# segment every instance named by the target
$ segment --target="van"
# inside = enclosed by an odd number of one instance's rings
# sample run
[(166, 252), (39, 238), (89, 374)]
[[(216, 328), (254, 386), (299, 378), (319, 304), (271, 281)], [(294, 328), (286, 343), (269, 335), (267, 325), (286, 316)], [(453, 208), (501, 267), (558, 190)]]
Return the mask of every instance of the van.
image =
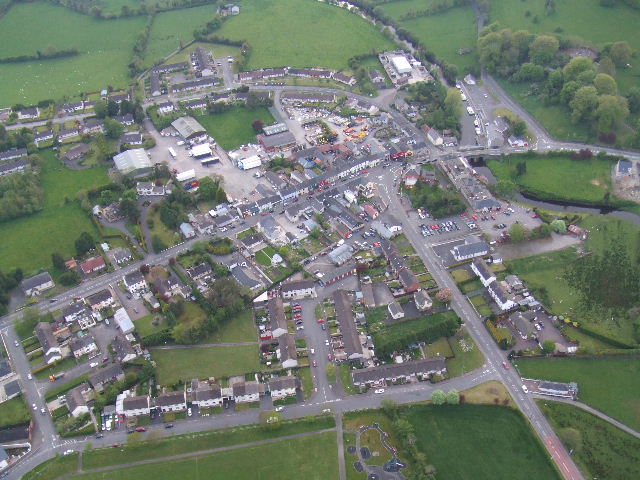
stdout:
[(98, 366), (98, 362), (94, 362), (90, 363), (90, 368), (94, 368)]

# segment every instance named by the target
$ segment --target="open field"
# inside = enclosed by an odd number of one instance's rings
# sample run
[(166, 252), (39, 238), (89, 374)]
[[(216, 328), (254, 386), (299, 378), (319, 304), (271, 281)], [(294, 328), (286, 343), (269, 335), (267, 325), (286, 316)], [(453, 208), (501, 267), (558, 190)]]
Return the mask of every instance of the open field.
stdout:
[(41, 176), (41, 182), (45, 193), (43, 210), (35, 214), (9, 221), (0, 223), (0, 235), (3, 239), (0, 243), (0, 269), (7, 270), (17, 267), (22, 268), (26, 276), (34, 272), (39, 268), (51, 266), (51, 253), (58, 252), (67, 258), (75, 252), (74, 243), (77, 237), (84, 231), (89, 232), (97, 240), (100, 235), (86, 213), (82, 210), (77, 202), (64, 203), (65, 196), (72, 200), (80, 189), (88, 189), (108, 183), (105, 166), (82, 170), (69, 170), (56, 159), (52, 149), (40, 152), (44, 160)]
[[(133, 480), (150, 478), (167, 480), (185, 476), (194, 480), (212, 478), (212, 472), (216, 472), (215, 476), (229, 480), (270, 479), (280, 478), (287, 479), (300, 478), (322, 480), (338, 478), (338, 462), (336, 436), (333, 431), (311, 436), (285, 440), (275, 443), (241, 448), (218, 453), (201, 455), (184, 459), (156, 463), (99, 473), (81, 475), (75, 478), (84, 479), (110, 479)], [(250, 462), (251, 468), (246, 467)], [(308, 454), (313, 451), (313, 455)]]
[(260, 370), (262, 366), (260, 364), (257, 345), (249, 345), (247, 346), (213, 347), (158, 349), (152, 349), (152, 357), (157, 363), (158, 382), (163, 385), (171, 385), (181, 379), (187, 381), (193, 378), (224, 377), (231, 375), (239, 375)]
[(53, 480), (63, 475), (69, 474), (77, 471), (79, 454), (76, 452), (66, 456), (59, 455), (41, 464), (23, 476), (23, 480)]
[[(397, 21), (400, 26), (413, 33), (426, 48), (436, 54), (438, 58), (457, 66), (461, 73), (467, 67), (477, 64), (477, 57), (475, 53), (477, 38), (476, 16), (472, 6), (467, 6), (454, 8), (442, 13), (408, 20), (398, 21), (399, 17), (411, 10), (420, 10), (427, 7), (428, 2), (422, 1), (411, 0), (387, 3), (379, 7)], [(475, 52), (463, 56), (457, 53), (459, 48), (472, 48)]]
[(0, 428), (3, 428), (28, 423), (31, 417), (29, 409), (23, 396), (21, 395), (0, 404)]
[(253, 315), (251, 310), (246, 310), (225, 323), (219, 330), (199, 343), (223, 343), (244, 342), (257, 341), (257, 330), (253, 320)]
[(537, 439), (520, 413), (510, 408), (464, 404), (456, 406), (435, 406), (415, 405), (410, 407), (407, 419), (414, 426), (418, 448), (426, 455), (428, 462), (434, 465), (437, 470), (437, 476), (440, 480), (471, 478), (476, 480), (519, 479), (528, 480), (535, 471), (535, 479), (560, 479), (550, 462), (544, 449)]
[[(611, 191), (611, 173), (614, 164), (610, 161), (598, 158), (593, 158), (589, 160), (571, 160), (567, 155), (551, 155), (547, 156), (508, 156), (501, 160), (489, 160), (488, 165), (499, 180), (512, 180), (523, 190), (543, 199), (572, 201), (593, 203), (602, 202), (606, 193)], [(526, 174), (516, 177), (516, 165), (523, 162), (526, 164)], [(567, 179), (571, 179), (571, 188), (567, 188)]]
[(215, 34), (235, 40), (247, 40), (253, 49), (247, 66), (248, 70), (265, 67), (285, 66), (302, 67), (321, 66), (337, 69), (346, 69), (348, 58), (375, 50), (383, 51), (394, 45), (365, 20), (343, 9), (309, 0), (249, 0), (242, 3), (241, 14), (226, 21)]
[(226, 150), (234, 149), (244, 144), (251, 143), (255, 143), (255, 137), (256, 133), (252, 127), (252, 122), (259, 119), (263, 121), (265, 125), (269, 125), (275, 122), (275, 120), (267, 108), (262, 107), (254, 110), (249, 109), (243, 106), (236, 106), (224, 113), (203, 115), (195, 117), (215, 140)]
[(523, 377), (565, 382), (577, 382), (579, 386), (579, 400), (597, 409), (635, 429), (640, 429), (640, 383), (637, 379), (640, 374), (640, 357), (599, 357), (597, 358), (558, 358), (554, 359), (540, 358), (518, 359), (517, 364), (519, 370)]
[(574, 406), (551, 401), (538, 400), (538, 404), (556, 432), (564, 443), (566, 448), (575, 450), (572, 457), (587, 478), (597, 478), (603, 480), (619, 480), (635, 478), (640, 478), (640, 440), (632, 436), (592, 414)]
[[(50, 44), (60, 50), (74, 48), (80, 51), (80, 55), (66, 58), (0, 65), (0, 106), (8, 106), (18, 102), (28, 104), (36, 103), (40, 99), (59, 98), (78, 95), (82, 92), (93, 92), (110, 86), (119, 87), (125, 86), (129, 81), (127, 65), (130, 61), (135, 38), (144, 26), (146, 19), (142, 16), (111, 20), (99, 20), (49, 3), (36, 2), (15, 4), (0, 21), (0, 57), (36, 54), (37, 50), (44, 51)], [(23, 35), (24, 31), (29, 31), (29, 35)]]

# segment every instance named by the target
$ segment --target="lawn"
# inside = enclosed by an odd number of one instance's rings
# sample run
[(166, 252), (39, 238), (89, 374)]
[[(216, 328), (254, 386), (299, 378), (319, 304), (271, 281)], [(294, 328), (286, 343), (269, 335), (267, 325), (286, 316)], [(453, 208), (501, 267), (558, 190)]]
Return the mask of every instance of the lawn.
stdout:
[[(153, 314), (149, 314), (134, 321), (135, 328), (140, 337), (144, 337), (163, 330), (168, 327), (162, 315)], [(152, 323), (155, 317), (159, 317), (161, 320), (158, 325), (159, 326), (154, 326)]]
[(39, 465), (27, 473), (21, 478), (24, 480), (53, 480), (70, 473), (76, 472), (78, 467), (78, 459), (79, 453), (75, 452), (65, 456), (59, 455)]
[(304, 397), (305, 399), (310, 397), (314, 392), (314, 384), (312, 376), (311, 369), (309, 368), (299, 368), (297, 371), (297, 375), (301, 381)]
[(266, 126), (275, 123), (275, 120), (267, 108), (262, 107), (252, 110), (243, 106), (234, 106), (230, 110), (223, 113), (203, 115), (195, 117), (215, 140), (226, 150), (231, 150), (237, 148), (241, 145), (256, 142), (255, 137), (256, 133), (251, 124), (256, 120), (261, 120)]
[(141, 16), (112, 20), (101, 20), (44, 2), (16, 3), (0, 21), (0, 57), (35, 55), (38, 50), (42, 51), (52, 44), (59, 50), (74, 48), (80, 51), (79, 55), (65, 58), (6, 64), (0, 64), (0, 105), (7, 106), (17, 103), (33, 104), (42, 99), (60, 99), (66, 96), (72, 97), (81, 93), (98, 91), (108, 86), (123, 87), (129, 83), (128, 68), (135, 39), (146, 23), (145, 17)]
[(560, 438), (568, 449), (573, 449), (573, 459), (587, 478), (597, 478), (601, 480), (621, 480), (635, 478), (640, 478), (640, 440), (632, 436), (592, 414), (573, 406), (550, 401), (538, 400), (539, 405), (545, 415)]
[(232, 375), (240, 375), (261, 370), (262, 366), (259, 360), (259, 354), (257, 345), (249, 345), (245, 346), (174, 348), (168, 349), (152, 349), (152, 357), (157, 363), (158, 382), (163, 385), (173, 385), (179, 380), (189, 381), (193, 378), (224, 377)]
[(367, 21), (343, 9), (310, 0), (248, 0), (241, 3), (241, 14), (226, 21), (215, 35), (236, 40), (247, 40), (252, 47), (252, 53), (246, 66), (248, 70), (266, 67), (284, 66), (301, 67), (322, 66), (335, 69), (346, 69), (349, 58), (376, 50), (383, 51), (393, 47), (392, 42), (387, 39)]
[(24, 424), (29, 422), (31, 418), (29, 409), (23, 396), (20, 395), (16, 397), (0, 404), (0, 428), (4, 428)]
[[(153, 223), (153, 228), (150, 228), (151, 236), (157, 235), (165, 246), (169, 247), (175, 245), (182, 240), (180, 236), (177, 232), (170, 229), (160, 220), (160, 216), (159, 209), (152, 208), (149, 212), (148, 217)], [(153, 248), (150, 244), (149, 248)]]
[(517, 365), (520, 372), (524, 377), (564, 382), (577, 382), (579, 387), (579, 400), (597, 409), (637, 430), (640, 430), (640, 383), (638, 379), (640, 375), (640, 357), (599, 357), (597, 358), (558, 358), (554, 359), (540, 358), (519, 359)]
[(263, 249), (257, 252), (256, 253), (256, 261), (260, 264), (268, 267), (272, 265), (272, 257), (276, 252), (272, 247), (268, 246)]
[(253, 315), (251, 310), (246, 310), (225, 323), (219, 330), (202, 341), (201, 343), (222, 343), (245, 342), (257, 341), (257, 330), (253, 320)]
[[(543, 156), (508, 156), (501, 160), (489, 160), (488, 165), (499, 180), (512, 180), (525, 192), (546, 200), (564, 200), (589, 203), (601, 203), (607, 193), (611, 192), (611, 175), (613, 164), (610, 160), (598, 158), (577, 161), (571, 160), (568, 156), (551, 154)], [(519, 176), (515, 175), (517, 163), (526, 162), (526, 174)], [(570, 177), (572, 187), (567, 189), (567, 181)]]
[(448, 339), (449, 344), (454, 356), (451, 358), (447, 358), (446, 363), (447, 370), (450, 377), (458, 376), (472, 371), (482, 366), (484, 362), (484, 358), (482, 353), (477, 346), (474, 341), (465, 328), (461, 328), (454, 336)]
[(75, 201), (64, 204), (65, 197), (73, 199), (80, 189), (88, 189), (108, 183), (106, 168), (102, 167), (80, 170), (69, 170), (60, 164), (52, 150), (40, 152), (44, 160), (41, 176), (41, 181), (45, 194), (43, 210), (35, 214), (9, 221), (0, 223), (0, 269), (7, 271), (17, 267), (22, 268), (26, 277), (35, 272), (40, 268), (48, 268), (51, 264), (51, 254), (59, 251), (66, 259), (75, 253), (74, 243), (79, 234), (85, 231), (91, 233), (95, 239), (99, 239), (99, 233), (88, 216)]
[[(218, 453), (201, 455), (184, 459), (148, 464), (93, 474), (80, 475), (74, 478), (90, 480), (103, 479), (134, 480), (152, 478), (159, 480), (180, 478), (201, 479), (208, 479), (215, 477), (224, 478), (228, 480), (269, 479), (281, 478), (286, 479), (300, 478), (322, 480), (338, 478), (338, 464), (336, 435), (333, 431), (325, 433), (267, 444), (236, 449)], [(312, 450), (314, 455), (308, 455)], [(249, 462), (251, 467), (247, 468)]]
[(476, 405), (436, 406), (415, 405), (409, 408), (408, 420), (415, 428), (418, 449), (426, 455), (429, 462), (435, 466), (439, 480), (472, 478), (476, 480), (488, 479), (492, 480), (507, 479), (512, 480), (533, 478), (532, 473), (539, 480), (560, 478), (550, 461), (545, 450), (537, 439), (520, 413), (510, 408)]

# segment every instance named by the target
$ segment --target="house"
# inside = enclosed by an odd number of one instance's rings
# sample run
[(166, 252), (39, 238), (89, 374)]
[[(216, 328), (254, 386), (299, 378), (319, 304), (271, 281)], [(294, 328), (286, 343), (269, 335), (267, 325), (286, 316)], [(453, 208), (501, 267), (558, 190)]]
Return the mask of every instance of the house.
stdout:
[(68, 103), (63, 104), (61, 108), (61, 110), (68, 114), (72, 114), (82, 110), (84, 109), (84, 104), (81, 100), (80, 102)]
[(496, 276), (490, 269), (484, 260), (480, 258), (481, 259), (476, 259), (472, 262), (471, 267), (473, 271), (479, 278), (484, 287), (486, 287), (491, 283), (496, 280)]
[(194, 281), (202, 279), (208, 282), (213, 276), (212, 266), (208, 263), (204, 262), (200, 264), (186, 269), (185, 269), (188, 276)]
[(405, 267), (398, 272), (398, 278), (403, 287), (405, 293), (414, 293), (420, 289), (420, 284), (417, 278), (410, 269)]
[(100, 271), (106, 269), (106, 264), (104, 258), (101, 256), (95, 256), (88, 259), (80, 265), (81, 270), (85, 275), (89, 275)]
[(70, 348), (75, 358), (78, 358), (91, 353), (99, 351), (94, 338), (92, 334), (87, 334), (82, 337), (76, 338), (70, 342)]
[(142, 145), (144, 140), (142, 134), (138, 132), (126, 132), (120, 137), (120, 141), (121, 145)]
[(402, 307), (398, 302), (394, 300), (389, 303), (387, 308), (392, 318), (395, 320), (401, 319), (405, 317), (405, 315), (404, 311)]
[(276, 352), (283, 369), (294, 368), (298, 366), (297, 353), (294, 336), (290, 334), (280, 335), (278, 339), (278, 348)]
[(287, 322), (284, 311), (283, 302), (282, 298), (278, 297), (273, 297), (268, 299), (268, 314), (270, 322), (272, 337), (277, 338), (288, 333)]
[(6, 162), (4, 161), (19, 159), (23, 157), (26, 157), (28, 153), (26, 148), (22, 148), (18, 149), (14, 148), (0, 153), (0, 162)]
[(371, 219), (376, 219), (380, 214), (373, 206), (369, 204), (366, 204), (362, 207), (364, 211)]
[(161, 278), (156, 281), (155, 286), (158, 293), (166, 299), (172, 297), (177, 294), (182, 295), (182, 291), (181, 286), (176, 277), (172, 275), (165, 279)]
[(148, 395), (142, 396), (131, 396), (125, 397), (122, 401), (122, 409), (121, 413), (128, 417), (141, 416), (150, 414), (151, 407), (150, 403), (150, 399)]
[(186, 394), (184, 390), (182, 391), (168, 392), (160, 395), (154, 399), (154, 403), (155, 407), (159, 408), (162, 412), (183, 411), (187, 409), (186, 398)]
[(352, 370), (352, 378), (354, 385), (363, 388), (390, 382), (395, 383), (400, 380), (406, 382), (428, 379), (431, 375), (443, 375), (446, 371), (446, 364), (444, 358), (430, 358), (418, 360), (384, 365), (362, 369)]
[(363, 353), (362, 344), (360, 340), (352, 310), (352, 303), (348, 294), (345, 290), (336, 290), (333, 295), (336, 317), (340, 327), (340, 331), (344, 345), (344, 351), (347, 360), (358, 360), (363, 358)]
[(354, 251), (350, 245), (345, 243), (345, 244), (339, 246), (333, 250), (329, 252), (327, 256), (328, 256), (331, 262), (338, 266), (342, 265), (352, 258)]
[(375, 230), (378, 235), (383, 238), (388, 240), (392, 238), (394, 234), (388, 227), (381, 222), (376, 220), (371, 223), (371, 227)]
[(244, 248), (253, 253), (255, 253), (260, 250), (266, 247), (262, 237), (260, 235), (250, 234), (252, 235), (247, 235), (240, 239), (240, 242)]
[(433, 306), (433, 302), (431, 298), (428, 293), (424, 290), (419, 290), (414, 293), (414, 301), (417, 308), (421, 311), (425, 311), (429, 309)]
[(61, 129), (58, 133), (58, 141), (62, 141), (70, 139), (76, 137), (80, 135), (80, 131), (76, 128), (71, 128), (73, 129)]
[(21, 288), (25, 295), (28, 297), (41, 294), (42, 292), (50, 289), (54, 287), (55, 285), (52, 278), (48, 272), (43, 272), (39, 274), (29, 278), (25, 279), (21, 282)]
[(131, 99), (130, 95), (127, 91), (127, 93), (110, 95), (108, 98), (109, 101), (112, 101), (118, 104), (122, 103), (124, 101), (130, 101)]
[(400, 221), (392, 215), (388, 214), (390, 215), (387, 215), (387, 220), (385, 224), (388, 229), (394, 234), (398, 234), (402, 232), (402, 222)]
[(347, 75), (340, 73), (334, 73), (333, 75), (333, 79), (341, 83), (351, 86), (355, 85), (357, 82), (354, 76)]
[(272, 399), (276, 400), (284, 398), (288, 396), (295, 396), (298, 383), (296, 376), (285, 376), (283, 377), (278, 377), (270, 379), (268, 383), (268, 388), (270, 392)]
[(125, 363), (135, 359), (139, 355), (137, 355), (136, 351), (129, 341), (122, 335), (118, 334), (113, 340), (112, 345), (114, 351), (116, 355), (116, 359), (121, 363)]
[(511, 274), (505, 277), (505, 281), (509, 290), (517, 293), (522, 291), (525, 289), (525, 285), (517, 275)]
[(321, 280), (321, 284), (330, 285), (342, 280), (352, 275), (356, 275), (357, 271), (354, 263), (348, 263), (350, 264), (343, 265), (333, 269), (325, 273), (324, 274)]
[(158, 104), (158, 113), (162, 115), (176, 111), (176, 109), (173, 103), (171, 102), (163, 102), (165, 103)]
[(223, 399), (220, 386), (215, 384), (203, 384), (205, 385), (200, 385), (195, 389), (192, 390), (192, 403), (196, 405), (200, 408), (204, 408), (223, 405)]
[(106, 368), (100, 369), (89, 375), (88, 379), (89, 381), (96, 391), (101, 391), (104, 385), (111, 382), (124, 380), (125, 375), (120, 365), (116, 364), (109, 364)]
[(427, 133), (427, 139), (435, 146), (442, 146), (444, 142), (444, 138), (443, 137), (435, 128), (431, 128)]
[(289, 299), (296, 300), (304, 298), (316, 298), (315, 282), (311, 280), (301, 280), (299, 281), (293, 281), (282, 284), (281, 289), (281, 294), (284, 299)]
[(137, 194), (140, 196), (161, 196), (165, 194), (165, 189), (163, 185), (158, 186), (151, 182), (137, 182), (136, 185)]
[(86, 134), (97, 133), (104, 133), (104, 121), (97, 119), (88, 119), (84, 124), (82, 128), (82, 133), (86, 135)]
[(258, 231), (263, 234), (268, 241), (276, 245), (283, 245), (287, 243), (287, 239), (283, 230), (281, 226), (277, 222), (273, 215), (269, 215), (261, 218), (256, 226)]
[(466, 260), (486, 255), (490, 252), (489, 245), (485, 242), (474, 236), (470, 236), (465, 239), (463, 244), (455, 246), (451, 251), (452, 254), (456, 261), (460, 262)]
[(247, 274), (246, 270), (239, 266), (237, 266), (231, 269), (231, 274), (233, 277), (239, 284), (248, 288), (251, 290), (255, 290), (261, 288), (262, 284)]
[(18, 396), (22, 393), (19, 379), (15, 379), (8, 382), (4, 383), (3, 388), (5, 397), (4, 401), (9, 400)]
[(509, 310), (516, 307), (517, 303), (510, 297), (500, 283), (496, 279), (487, 286), (488, 292), (493, 299), (503, 312), (504, 311)]
[(114, 320), (116, 324), (125, 335), (134, 331), (135, 328), (133, 322), (124, 308), (119, 308), (114, 314)]
[(515, 312), (508, 317), (516, 329), (519, 333), (522, 339), (524, 340), (534, 337), (536, 332), (532, 322), (538, 319), (534, 311), (529, 310), (524, 312)]
[(68, 161), (76, 161), (80, 159), (93, 150), (89, 145), (82, 143), (74, 146), (69, 149), (63, 156), (64, 159)]
[(236, 403), (245, 403), (258, 402), (260, 397), (260, 390), (258, 382), (254, 381), (240, 381), (233, 384), (232, 389), (234, 399)]
[(149, 156), (143, 148), (138, 148), (124, 151), (114, 156), (113, 159), (116, 167), (121, 174), (126, 175), (132, 173), (138, 174), (139, 173), (143, 173), (151, 170), (152, 166)]
[(96, 325), (98, 321), (103, 320), (99, 312), (91, 311), (87, 309), (83, 315), (78, 316), (77, 320), (78, 324), (82, 330), (86, 330)]
[(89, 408), (87, 404), (87, 400), (85, 398), (85, 394), (91, 390), (90, 386), (86, 382), (68, 391), (65, 397), (66, 401), (66, 405), (70, 413), (74, 417), (78, 417), (84, 414), (89, 414)]
[(135, 120), (132, 114), (128, 113), (124, 115), (118, 115), (113, 117), (114, 120), (125, 126), (130, 126), (134, 124)]
[(40, 116), (40, 112), (38, 108), (36, 107), (28, 107), (17, 112), (18, 120), (34, 119), (39, 117)]
[(222, 16), (234, 16), (239, 15), (240, 11), (240, 6), (235, 4), (225, 4), (227, 5), (223, 5), (218, 8), (219, 14)]
[(578, 387), (577, 383), (565, 383), (545, 381), (540, 381), (538, 385), (537, 392), (544, 395), (568, 398), (575, 398), (578, 392)]
[(616, 178), (628, 178), (633, 176), (633, 164), (631, 161), (624, 159), (619, 159), (616, 165)]
[(134, 257), (130, 249), (123, 247), (119, 247), (112, 250), (114, 251), (112, 253), (115, 262), (119, 265), (132, 261)]
[(0, 358), (0, 380), (2, 380), (12, 375), (12, 369), (8, 362), (8, 361), (3, 358)]
[(39, 147), (41, 143), (46, 142), (50, 140), (53, 140), (54, 136), (52, 130), (45, 130), (47, 131), (40, 132), (35, 134), (34, 139), (35, 144)]
[(179, 228), (181, 235), (186, 239), (193, 238), (197, 235), (194, 229), (189, 223), (184, 222), (180, 224)]
[(151, 94), (153, 97), (158, 96), (162, 94), (160, 75), (156, 72), (152, 72), (151, 76), (150, 77), (150, 90)]
[(39, 322), (34, 328), (36, 336), (42, 347), (44, 357), (47, 364), (50, 364), (58, 360), (62, 359), (61, 349), (59, 344), (53, 333), (53, 329), (51, 323)]
[(14, 161), (9, 161), (0, 163), (0, 177), (8, 175), (15, 173), (24, 173), (30, 164), (26, 158), (22, 158)]
[(106, 289), (98, 292), (85, 298), (85, 300), (88, 305), (92, 310), (97, 311), (101, 310), (105, 308), (112, 307), (115, 305), (115, 300), (110, 290)]
[(148, 289), (148, 285), (143, 274), (139, 271), (133, 271), (123, 277), (124, 285), (128, 292), (134, 295), (138, 295), (142, 292)]

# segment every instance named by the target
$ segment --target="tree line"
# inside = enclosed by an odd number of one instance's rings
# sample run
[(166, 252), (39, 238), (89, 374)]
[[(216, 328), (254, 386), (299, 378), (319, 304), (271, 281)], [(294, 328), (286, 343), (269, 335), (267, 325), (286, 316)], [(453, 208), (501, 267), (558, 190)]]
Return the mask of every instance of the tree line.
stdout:
[(471, 0), (435, 0), (424, 9), (420, 10), (412, 9), (400, 17), (401, 22), (425, 16), (430, 16), (445, 12), (456, 7), (466, 6), (471, 4)]
[(0, 58), (0, 63), (17, 63), (41, 60), (52, 59), (76, 56), (79, 55), (79, 51), (75, 48), (59, 50), (54, 48), (52, 49), (46, 49), (43, 51), (37, 51), (35, 55), (24, 55)]

